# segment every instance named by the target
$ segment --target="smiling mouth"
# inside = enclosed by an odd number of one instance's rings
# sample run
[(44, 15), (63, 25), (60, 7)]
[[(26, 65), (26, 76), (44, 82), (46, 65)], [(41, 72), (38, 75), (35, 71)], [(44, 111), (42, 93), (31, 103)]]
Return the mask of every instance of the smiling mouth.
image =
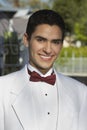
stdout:
[(40, 55), (40, 56), (42, 59), (48, 61), (46, 60), (51, 60), (52, 58), (52, 56), (48, 56)]

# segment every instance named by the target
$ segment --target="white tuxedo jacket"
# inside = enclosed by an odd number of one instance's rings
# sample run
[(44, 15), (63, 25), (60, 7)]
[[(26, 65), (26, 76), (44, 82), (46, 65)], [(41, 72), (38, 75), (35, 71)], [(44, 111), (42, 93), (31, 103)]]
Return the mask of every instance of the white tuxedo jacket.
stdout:
[[(0, 130), (39, 130), (37, 126), (35, 126), (34, 109), (32, 103), (30, 90), (28, 84), (29, 84), (29, 80), (27, 72), (27, 68), (26, 65), (23, 69), (17, 72), (10, 74), (9, 75), (0, 77)], [(58, 97), (59, 95), (58, 108), (59, 112), (58, 117), (58, 121), (57, 130), (87, 130), (87, 90), (86, 86), (73, 79), (70, 78), (62, 75), (63, 74), (58, 74), (55, 72), (57, 76), (57, 82), (56, 80), (58, 87)], [(37, 111), (39, 111), (38, 114), (40, 114), (40, 110)], [(44, 103), (43, 106), (44, 108)]]

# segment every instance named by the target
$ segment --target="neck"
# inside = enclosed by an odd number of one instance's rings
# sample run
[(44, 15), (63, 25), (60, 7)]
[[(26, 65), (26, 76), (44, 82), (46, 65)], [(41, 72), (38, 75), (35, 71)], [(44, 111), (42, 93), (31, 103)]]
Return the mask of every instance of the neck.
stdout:
[(30, 64), (29, 63), (28, 67), (31, 71), (35, 71), (39, 73), (41, 75), (46, 76), (52, 74), (53, 70), (53, 68), (48, 69), (50, 70), (40, 69), (42, 70), (38, 69)]

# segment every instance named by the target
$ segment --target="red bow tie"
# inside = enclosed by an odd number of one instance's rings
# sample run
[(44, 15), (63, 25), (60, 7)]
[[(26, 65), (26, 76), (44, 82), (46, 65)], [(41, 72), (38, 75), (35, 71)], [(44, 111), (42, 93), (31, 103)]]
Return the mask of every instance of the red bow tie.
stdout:
[(50, 76), (45, 77), (41, 77), (38, 73), (34, 71), (32, 73), (28, 68), (28, 73), (30, 76), (30, 81), (36, 82), (40, 81), (48, 83), (52, 85), (54, 85), (55, 84), (56, 76), (53, 72)]

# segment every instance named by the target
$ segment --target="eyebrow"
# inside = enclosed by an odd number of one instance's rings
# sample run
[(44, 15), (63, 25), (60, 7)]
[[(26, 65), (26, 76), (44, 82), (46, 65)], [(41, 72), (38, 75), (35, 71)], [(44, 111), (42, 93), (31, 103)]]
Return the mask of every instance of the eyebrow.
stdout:
[[(42, 36), (37, 35), (35, 38), (38, 39), (36, 38), (40, 38), (44, 40), (48, 40), (48, 39)], [(62, 39), (53, 39), (50, 41), (58, 41), (62, 42)]]
[(64, 40), (60, 39), (53, 39), (52, 41), (62, 42)]
[(40, 38), (44, 40), (47, 40), (47, 38), (41, 36), (37, 36), (34, 38), (38, 39), (36, 38)]

